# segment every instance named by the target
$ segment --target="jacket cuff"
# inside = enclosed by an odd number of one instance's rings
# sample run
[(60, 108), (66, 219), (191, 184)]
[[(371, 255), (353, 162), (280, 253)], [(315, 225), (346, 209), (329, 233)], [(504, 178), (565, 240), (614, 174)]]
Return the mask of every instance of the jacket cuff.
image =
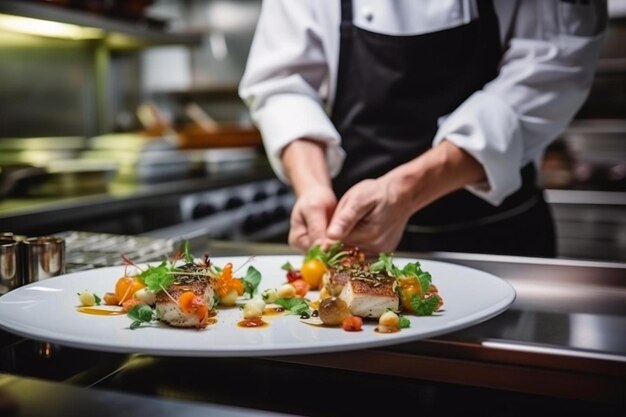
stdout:
[(475, 93), (451, 114), (440, 120), (440, 126), (434, 139), (433, 146), (446, 139), (470, 154), (482, 165), (486, 175), (486, 182), (465, 186), (467, 190), (495, 206), (499, 205), (508, 196), (520, 188), (522, 182), (520, 173), (523, 150), (522, 136), (517, 115), (506, 102), (502, 101), (499, 97), (481, 91)]
[(288, 183), (281, 161), (281, 153), (288, 144), (295, 140), (304, 138), (321, 142), (326, 145), (326, 156), (330, 174), (333, 178), (340, 170), (346, 155), (340, 145), (340, 136), (332, 123), (323, 109), (322, 105), (310, 97), (294, 94), (281, 94), (273, 96), (265, 102), (264, 106), (255, 113), (255, 122), (262, 135), (267, 156), (272, 168), (275, 173), (283, 182)]

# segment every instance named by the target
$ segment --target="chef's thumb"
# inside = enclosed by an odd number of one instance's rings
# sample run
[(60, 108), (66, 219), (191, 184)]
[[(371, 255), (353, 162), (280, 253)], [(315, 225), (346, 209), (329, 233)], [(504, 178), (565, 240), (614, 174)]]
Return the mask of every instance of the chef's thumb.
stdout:
[(345, 207), (338, 208), (331, 220), (328, 229), (325, 231), (328, 238), (339, 241), (346, 237), (352, 230), (360, 219), (359, 213), (350, 206), (343, 206)]

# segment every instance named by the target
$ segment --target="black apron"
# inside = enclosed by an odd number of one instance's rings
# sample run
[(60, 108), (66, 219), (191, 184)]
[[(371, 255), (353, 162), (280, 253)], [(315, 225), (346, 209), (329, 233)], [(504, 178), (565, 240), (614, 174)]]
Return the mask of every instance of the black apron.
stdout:
[[(377, 178), (397, 166), (413, 159), (431, 147), (439, 118), (452, 112), (472, 94), (496, 76), (502, 54), (497, 17), (491, 0), (478, 0), (479, 18), (459, 27), (413, 36), (393, 36), (371, 32), (353, 25), (352, 0), (341, 0), (340, 51), (336, 95), (331, 118), (341, 137), (346, 156), (342, 170), (332, 182), (338, 197), (356, 183), (367, 178)], [(524, 185), (497, 208), (465, 190), (460, 190), (443, 197), (416, 213), (410, 220), (398, 249), (416, 251), (446, 251), (555, 257), (555, 242), (553, 224), (549, 208), (536, 184), (536, 172), (532, 163), (521, 170)]]

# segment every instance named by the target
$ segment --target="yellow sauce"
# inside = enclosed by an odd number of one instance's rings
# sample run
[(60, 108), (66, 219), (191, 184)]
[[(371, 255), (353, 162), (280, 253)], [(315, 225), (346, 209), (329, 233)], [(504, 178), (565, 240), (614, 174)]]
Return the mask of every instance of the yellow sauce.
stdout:
[(122, 315), (127, 314), (120, 309), (122, 308), (113, 310), (114, 309), (106, 309), (94, 307), (80, 307), (76, 310), (81, 313), (94, 315), (109, 316)]

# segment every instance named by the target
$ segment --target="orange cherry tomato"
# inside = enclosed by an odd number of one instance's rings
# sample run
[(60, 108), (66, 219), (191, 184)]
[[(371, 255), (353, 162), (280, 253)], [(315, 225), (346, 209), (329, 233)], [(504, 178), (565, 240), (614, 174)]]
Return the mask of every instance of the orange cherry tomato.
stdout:
[(311, 287), (309, 283), (308, 283), (302, 279), (298, 279), (291, 282), (289, 283), (295, 288), (296, 292), (296, 296), (301, 298), (305, 296)]
[(323, 261), (316, 259), (310, 259), (302, 264), (300, 271), (303, 280), (307, 282), (311, 287), (311, 288), (316, 290), (320, 288), (323, 276), (327, 269)]
[(411, 301), (415, 295), (420, 296), (422, 292), (420, 284), (417, 278), (410, 277), (412, 278), (402, 278), (398, 280), (400, 293), (400, 299), (402, 308), (406, 311), (413, 311), (413, 308), (411, 304)]
[(119, 278), (116, 284), (115, 289), (115, 296), (118, 300), (118, 304), (123, 304), (127, 300), (133, 297), (136, 292), (141, 289), (146, 287), (143, 283), (139, 279), (132, 277), (128, 276), (124, 276)]

